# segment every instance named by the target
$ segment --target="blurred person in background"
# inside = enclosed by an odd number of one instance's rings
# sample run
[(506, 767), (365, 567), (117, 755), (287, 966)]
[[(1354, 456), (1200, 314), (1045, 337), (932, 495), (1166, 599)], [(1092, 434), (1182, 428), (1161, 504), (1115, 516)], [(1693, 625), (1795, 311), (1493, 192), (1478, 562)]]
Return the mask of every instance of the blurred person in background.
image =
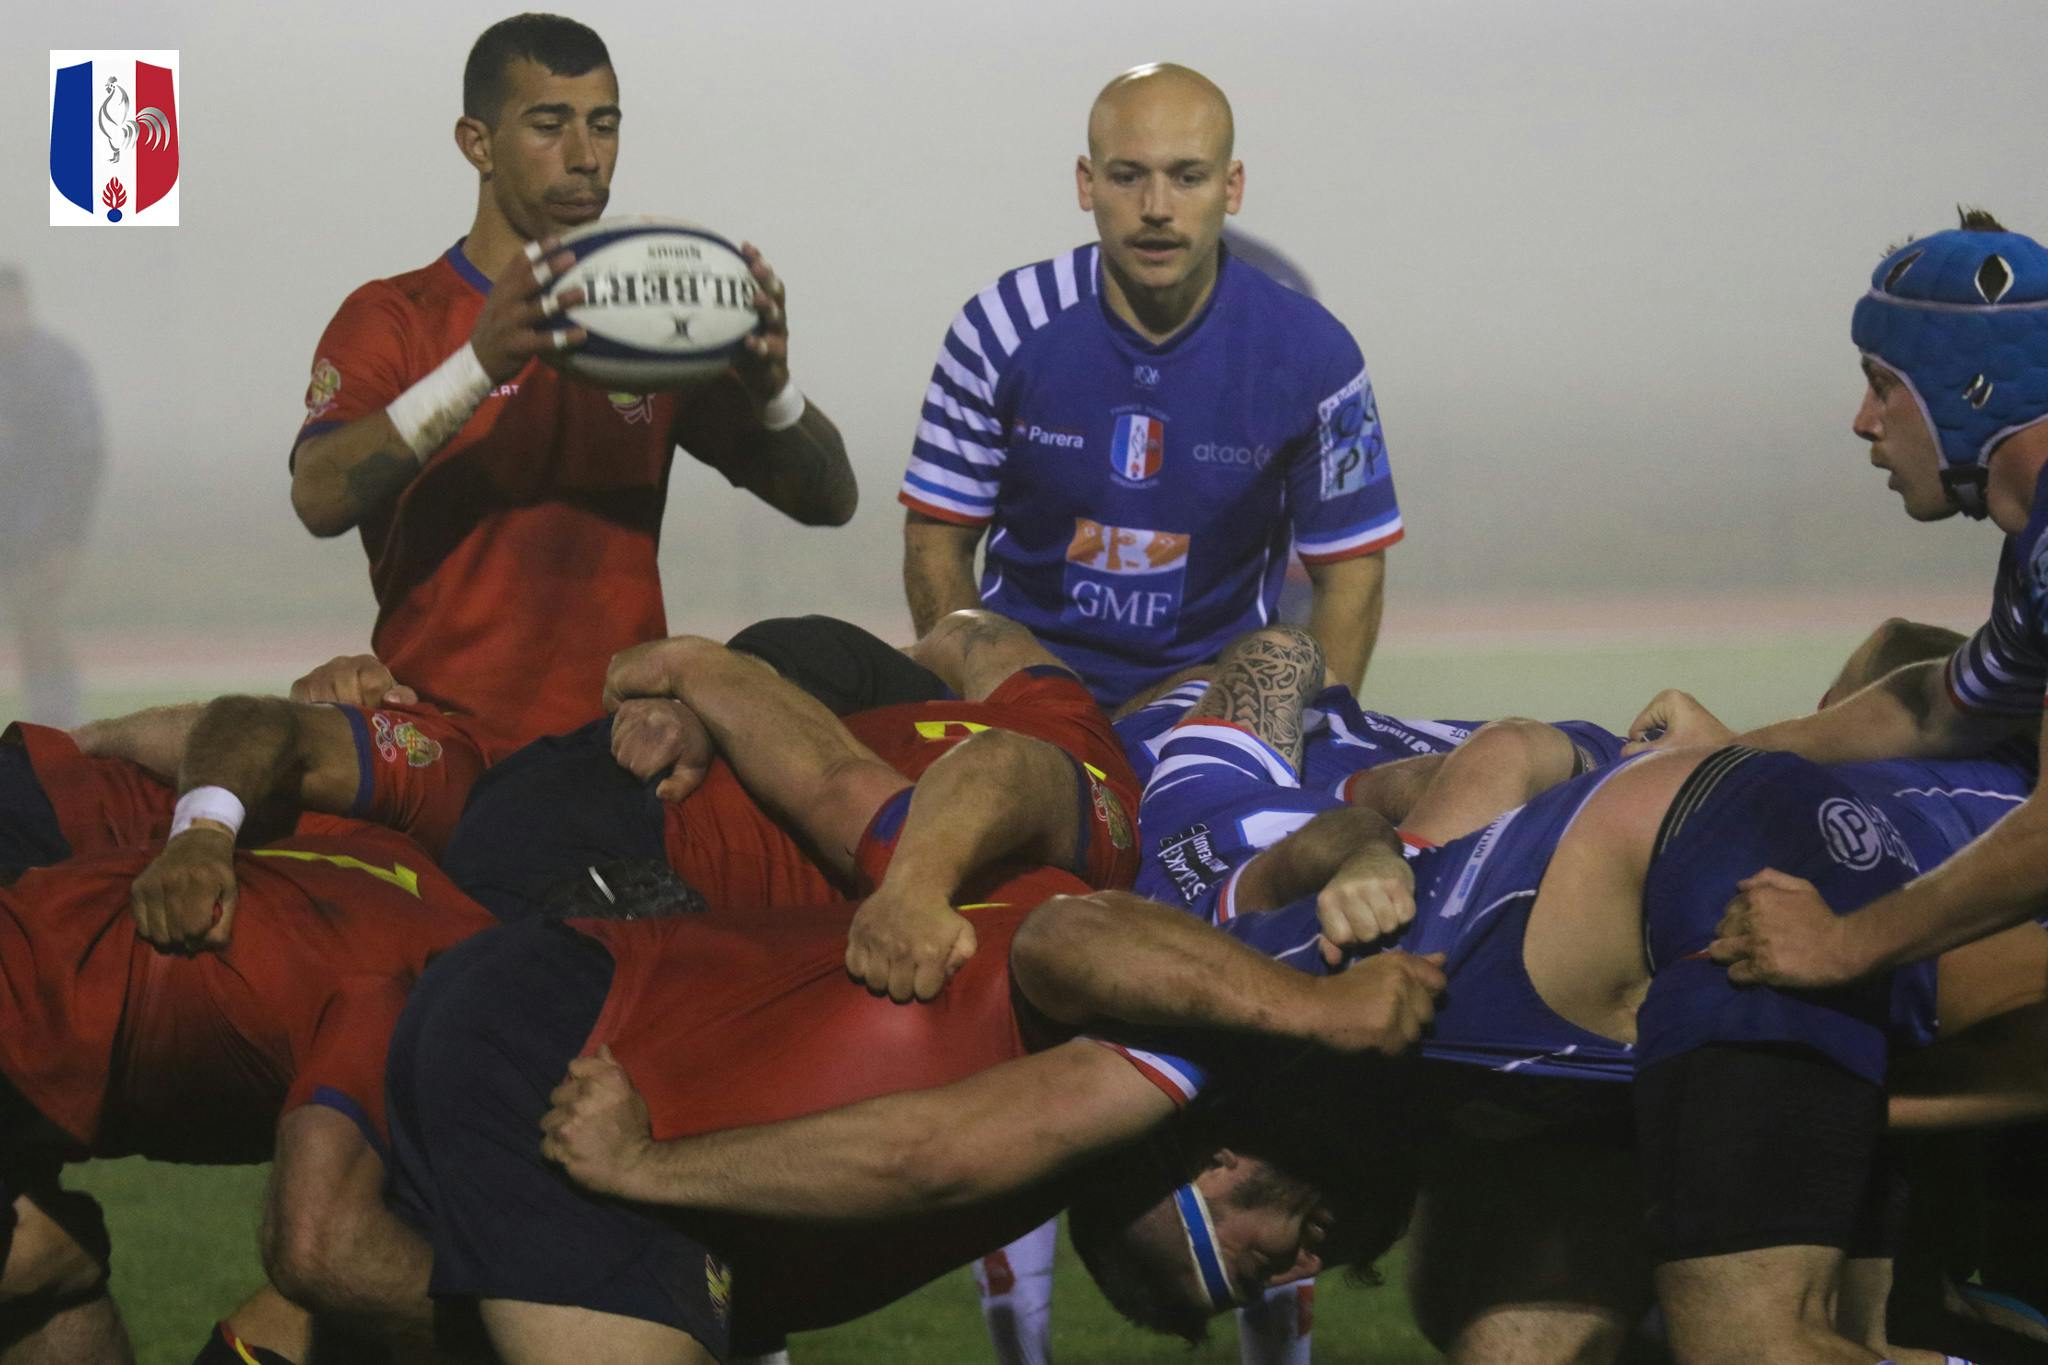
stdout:
[(0, 596), (12, 626), (29, 720), (56, 727), (70, 727), (82, 720), (80, 678), (65, 635), (61, 607), (76, 574), (80, 550), (101, 480), (105, 451), (97, 397), (88, 367), (78, 351), (35, 323), (24, 275), (14, 266), (0, 264)]
[[(596, 719), (606, 664), (617, 651), (668, 634), (655, 552), (677, 446), (797, 522), (842, 525), (853, 513), (858, 490), (835, 425), (789, 381), (784, 287), (760, 255), (748, 247), (762, 322), (727, 374), (680, 395), (609, 393), (535, 360), (582, 341), (581, 331), (542, 314), (542, 274), (571, 265), (557, 237), (603, 216), (620, 147), (619, 86), (601, 37), (563, 16), (524, 13), (482, 33), (468, 57), (455, 142), (477, 179), (476, 214), (467, 234), (425, 267), (363, 285), (346, 299), (319, 342), (291, 464), (293, 510), (315, 536), (360, 532), (379, 609), (373, 652), (428, 703), (471, 715), (515, 745)], [(573, 308), (581, 291), (567, 290), (558, 302)]]

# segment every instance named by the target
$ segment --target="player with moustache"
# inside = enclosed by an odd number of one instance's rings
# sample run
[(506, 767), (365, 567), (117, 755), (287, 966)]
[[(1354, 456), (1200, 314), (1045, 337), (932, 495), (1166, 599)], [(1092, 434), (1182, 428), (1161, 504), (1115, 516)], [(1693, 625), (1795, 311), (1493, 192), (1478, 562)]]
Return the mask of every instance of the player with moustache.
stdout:
[[(1229, 102), (1210, 80), (1184, 67), (1158, 63), (1128, 70), (1102, 90), (1088, 116), (1088, 152), (1075, 165), (1079, 205), (1095, 215), (1100, 241), (1006, 274), (976, 295), (955, 318), (932, 373), (899, 499), (906, 505), (904, 576), (913, 621), (921, 633), (947, 611), (983, 604), (1023, 622), (1112, 706), (1271, 619), (1293, 544), (1314, 580), (1311, 626), (1337, 679), (1355, 686), (1364, 674), (1381, 618), (1384, 548), (1402, 535), (1373, 393), (1356, 342), (1321, 306), (1270, 279), (1219, 245), (1223, 226), (1245, 191)], [(977, 585), (973, 557), (986, 532), (986, 563)]]
[(595, 716), (606, 662), (621, 648), (667, 634), (655, 550), (676, 447), (798, 521), (819, 526), (848, 521), (856, 503), (856, 483), (836, 428), (790, 381), (785, 288), (758, 252), (748, 248), (762, 322), (727, 376), (676, 395), (609, 394), (543, 363), (582, 334), (545, 314), (538, 292), (572, 259), (555, 251), (558, 235), (604, 214), (620, 146), (620, 91), (604, 42), (586, 26), (554, 15), (526, 14), (492, 25), (469, 53), (454, 141), (478, 178), (476, 213), (468, 233), (429, 266), (358, 288), (342, 305), (316, 349), (305, 420), (292, 450), (292, 506), (314, 535), (360, 532), (379, 609), (372, 649), (431, 704), (482, 718), (513, 743), (568, 729)]
[[(1989, 521), (2006, 535), (1988, 622), (1948, 657), (1899, 668), (1841, 704), (1737, 736), (1684, 693), (1668, 692), (1653, 700), (1631, 729), (1638, 737), (1662, 728), (1661, 746), (1734, 742), (1830, 761), (1979, 754), (2016, 739), (2038, 747), (2042, 695), (2048, 688), (2048, 574), (2044, 576), (2048, 446), (2048, 249), (1979, 211), (1965, 211), (1962, 227), (1906, 243), (1880, 261), (1851, 325), (1868, 385), (1853, 426), (1913, 519), (1933, 522), (1957, 513)], [(2048, 904), (2048, 876), (2034, 850), (2048, 802), (2036, 794), (1982, 843), (1854, 915), (1836, 916), (1801, 879), (1761, 864), (1738, 890), (1712, 952), (1739, 981), (1802, 987), (1835, 987), (2026, 921)]]

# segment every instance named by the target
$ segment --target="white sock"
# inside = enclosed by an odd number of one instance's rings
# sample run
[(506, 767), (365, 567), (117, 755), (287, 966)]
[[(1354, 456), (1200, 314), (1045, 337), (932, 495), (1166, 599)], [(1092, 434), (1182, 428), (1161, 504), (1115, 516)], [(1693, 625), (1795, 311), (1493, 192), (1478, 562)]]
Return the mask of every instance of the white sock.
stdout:
[(1057, 1222), (1049, 1222), (975, 1263), (974, 1274), (981, 1293), (982, 1310), (998, 1365), (1051, 1365), (1050, 1318), (1054, 1260), (1057, 1247)]
[(1314, 1281), (1306, 1281), (1269, 1289), (1261, 1301), (1238, 1309), (1241, 1365), (1309, 1365), (1311, 1358), (1311, 1333), (1313, 1322)]
[(791, 1358), (787, 1348), (770, 1353), (754, 1356), (730, 1358), (729, 1365), (791, 1365)]

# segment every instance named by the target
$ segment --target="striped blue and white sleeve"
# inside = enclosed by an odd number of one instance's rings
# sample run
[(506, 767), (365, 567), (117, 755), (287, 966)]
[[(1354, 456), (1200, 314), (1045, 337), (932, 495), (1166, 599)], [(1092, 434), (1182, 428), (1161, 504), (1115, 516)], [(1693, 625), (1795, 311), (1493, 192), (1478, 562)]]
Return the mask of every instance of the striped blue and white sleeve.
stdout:
[(955, 317), (941, 347), (928, 384), (899, 500), (912, 509), (940, 520), (968, 526), (983, 525), (993, 517), (1007, 440), (994, 400), (1002, 363), (1015, 348), (1015, 335), (993, 285), (969, 302)]

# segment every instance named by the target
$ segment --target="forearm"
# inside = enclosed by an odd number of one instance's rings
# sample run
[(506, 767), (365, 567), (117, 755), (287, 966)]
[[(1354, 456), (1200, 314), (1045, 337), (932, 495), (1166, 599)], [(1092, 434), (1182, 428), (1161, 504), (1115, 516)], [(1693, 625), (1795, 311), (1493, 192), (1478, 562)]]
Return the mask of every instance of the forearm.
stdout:
[(1391, 823), (1376, 810), (1349, 806), (1321, 812), (1280, 842), (1258, 854), (1239, 875), (1235, 903), (1240, 914), (1274, 909), (1317, 894), (1352, 859), (1373, 851), (1398, 863), (1402, 857), (1400, 840)]
[(194, 723), (177, 779), (180, 793), (210, 786), (222, 788), (234, 794), (248, 809), (280, 797), (293, 768), (300, 748), (296, 710), (292, 704), (275, 699), (233, 696), (211, 702)]
[(1883, 970), (1923, 959), (2021, 923), (2048, 910), (2048, 804), (2036, 793), (1992, 828), (1940, 866), (1845, 918), (1870, 972)]
[(1442, 766), (1447, 754), (1424, 754), (1383, 764), (1354, 774), (1346, 781), (1344, 794), (1348, 802), (1376, 811), (1398, 827), (1406, 821)]
[(1376, 552), (1334, 564), (1310, 567), (1309, 572), (1314, 590), (1308, 629), (1322, 645), (1329, 677), (1354, 689), (1361, 687), (1380, 629), (1384, 600), (1384, 552)]
[(1254, 1032), (1296, 1038), (1315, 1037), (1314, 979), (1270, 959), (1185, 914), (1128, 892), (1098, 892), (1086, 897), (1059, 897), (1040, 906), (1022, 924), (1010, 948), (1013, 979), (1037, 1011), (1076, 1029), (1118, 1024), (1144, 1029), (1185, 1028)]
[(1100, 1150), (1136, 1137), (1172, 1114), (1172, 1103), (1122, 1059), (1089, 1042), (1071, 1042), (1042, 1053), (1016, 1059), (947, 1086), (892, 1095), (792, 1120), (655, 1144), (621, 1193), (645, 1202), (730, 1215), (820, 1221), (857, 1221), (927, 1214), (999, 1197), (1045, 1179)]
[(1979, 752), (2017, 727), (2009, 723), (1979, 720), (1960, 711), (1947, 694), (1944, 660), (1930, 660), (1898, 669), (1844, 701), (1807, 716), (1769, 725), (1736, 737), (1734, 742), (1752, 747), (1792, 752), (1817, 762), (1838, 763), (1900, 757), (1921, 758), (1955, 757)]
[(991, 730), (969, 737), (935, 762), (918, 782), (884, 882), (892, 892), (922, 889), (947, 897), (974, 873), (1007, 860), (1076, 869), (1080, 850), (1075, 847), (1078, 796), (1073, 761), (1050, 743), (1004, 731)]
[(827, 414), (814, 403), (808, 403), (797, 423), (781, 430), (752, 429), (739, 438), (742, 459), (737, 476), (741, 485), (770, 505), (804, 525), (843, 525), (852, 519), (858, 503), (858, 487), (841, 434)]
[(135, 763), (168, 781), (176, 779), (193, 726), (207, 705), (195, 702), (152, 708), (126, 716), (88, 722), (70, 733), (81, 751), (90, 756), (122, 759)]
[(912, 512), (905, 514), (903, 578), (916, 635), (922, 637), (949, 613), (982, 605), (974, 578), (974, 554), (982, 528), (961, 527)]
[(293, 506), (303, 525), (316, 536), (331, 537), (353, 528), (366, 517), (390, 504), (422, 469), (422, 461), (406, 443), (385, 411), (378, 411), (301, 444), (294, 454), (291, 493)]

